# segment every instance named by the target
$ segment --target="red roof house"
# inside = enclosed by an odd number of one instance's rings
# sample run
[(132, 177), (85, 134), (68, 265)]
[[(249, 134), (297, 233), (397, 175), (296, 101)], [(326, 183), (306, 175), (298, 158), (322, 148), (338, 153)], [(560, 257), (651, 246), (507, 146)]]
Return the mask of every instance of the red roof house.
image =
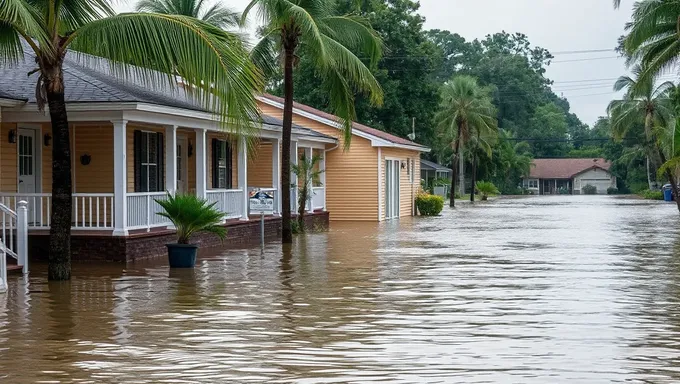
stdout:
[(570, 158), (568, 159), (535, 159), (532, 164), (529, 176), (523, 180), (523, 187), (536, 194), (556, 194), (560, 193), (581, 194), (583, 186), (590, 185), (596, 187), (597, 194), (606, 194), (608, 189), (616, 187), (616, 177), (609, 172), (612, 163), (602, 158)]

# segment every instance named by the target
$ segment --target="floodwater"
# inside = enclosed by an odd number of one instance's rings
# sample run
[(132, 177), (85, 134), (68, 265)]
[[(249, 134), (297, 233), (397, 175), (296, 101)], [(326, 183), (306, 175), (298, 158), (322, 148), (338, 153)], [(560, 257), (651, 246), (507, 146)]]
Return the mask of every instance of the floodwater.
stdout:
[(0, 382), (91, 383), (334, 383), (338, 382), (425, 383), (680, 383), (680, 220), (673, 204), (607, 197), (569, 196), (507, 199), (445, 211), (444, 217), (407, 219), (383, 224), (334, 224), (331, 231), (298, 239), (290, 251), (271, 243), (262, 255), (259, 249), (235, 250), (204, 256), (194, 271), (170, 271), (163, 260), (129, 267), (76, 265), (71, 283), (47, 283), (39, 265), (34, 265), (29, 281), (13, 276), (8, 294), (0, 296)]

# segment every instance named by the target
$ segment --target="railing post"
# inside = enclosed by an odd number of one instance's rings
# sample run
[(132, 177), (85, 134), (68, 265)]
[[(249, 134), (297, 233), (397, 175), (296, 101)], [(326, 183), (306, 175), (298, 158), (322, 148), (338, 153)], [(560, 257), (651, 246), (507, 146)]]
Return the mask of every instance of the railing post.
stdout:
[(243, 136), (239, 142), (238, 149), (238, 186), (241, 191), (242, 195), (241, 194), (242, 211), (240, 212), (241, 216), (240, 220), (245, 221), (249, 220), (248, 213), (248, 206), (249, 198), (248, 194), (247, 173), (247, 151), (246, 138)]
[(17, 218), (17, 250), (18, 262), (22, 267), (22, 271), (25, 275), (29, 272), (28, 265), (28, 221), (27, 214), (28, 216), (27, 202), (22, 200), (18, 203)]
[(114, 176), (113, 221), (114, 229), (113, 236), (128, 236), (127, 225), (127, 164), (126, 151), (127, 129), (126, 130), (127, 121), (123, 120), (112, 121), (114, 134)]
[(326, 183), (326, 150), (324, 150), (323, 153), (319, 166), (321, 172), (319, 176), (320, 176), (320, 182), (324, 192), (323, 195), (323, 203), (322, 201), (323, 207), (322, 209), (324, 212), (328, 210), (327, 209), (326, 203), (327, 199), (326, 192), (327, 192)]
[[(280, 150), (280, 141), (278, 138), (272, 140), (272, 187), (277, 191), (281, 191), (280, 162), (281, 153)], [(280, 198), (280, 193), (275, 193), (275, 204), (274, 209), (277, 215), (281, 215), (281, 210), (282, 210)]]
[(149, 232), (151, 227), (151, 197), (147, 192), (146, 197), (146, 205), (147, 211), (146, 220), (147, 228), (147, 232)]
[(0, 293), (6, 292), (8, 287), (7, 284), (7, 272), (6, 255), (4, 245), (0, 246)]

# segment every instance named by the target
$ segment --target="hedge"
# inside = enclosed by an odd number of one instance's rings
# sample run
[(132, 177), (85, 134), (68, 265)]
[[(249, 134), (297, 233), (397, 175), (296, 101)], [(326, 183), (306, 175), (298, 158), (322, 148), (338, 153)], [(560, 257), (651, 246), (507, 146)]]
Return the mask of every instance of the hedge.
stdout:
[(426, 216), (436, 216), (440, 214), (443, 209), (444, 205), (444, 198), (440, 196), (428, 194), (419, 194), (416, 198), (416, 205), (421, 215)]

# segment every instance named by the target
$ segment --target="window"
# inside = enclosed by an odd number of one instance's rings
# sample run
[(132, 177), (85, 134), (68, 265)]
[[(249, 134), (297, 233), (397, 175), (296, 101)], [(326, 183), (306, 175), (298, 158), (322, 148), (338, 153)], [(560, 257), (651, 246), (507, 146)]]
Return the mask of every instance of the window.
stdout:
[(534, 179), (530, 179), (529, 181), (528, 179), (528, 188), (538, 188), (538, 180)]
[(164, 190), (164, 179), (163, 174), (164, 170), (163, 159), (163, 148), (164, 142), (162, 133), (143, 131), (136, 130), (134, 133), (135, 192), (155, 192)]
[(212, 163), (213, 167), (212, 172), (213, 176), (212, 181), (213, 179), (212, 187), (216, 189), (232, 189), (232, 152), (231, 147), (226, 140), (212, 139)]

